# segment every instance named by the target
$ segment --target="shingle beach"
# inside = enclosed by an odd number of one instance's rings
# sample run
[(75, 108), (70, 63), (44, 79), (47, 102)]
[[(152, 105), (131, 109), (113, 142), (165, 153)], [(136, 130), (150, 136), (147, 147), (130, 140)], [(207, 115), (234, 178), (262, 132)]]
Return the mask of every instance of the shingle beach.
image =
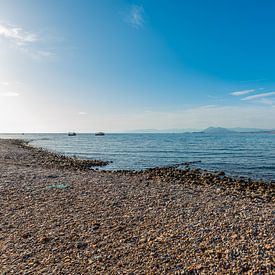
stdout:
[(274, 232), (275, 227), (274, 190), (274, 183), (256, 182), (244, 179), (231, 179), (222, 172), (214, 173), (186, 168), (181, 170), (174, 167), (150, 169), (142, 172), (119, 171), (117, 172), (97, 171), (90, 168), (94, 165), (104, 165), (105, 163), (93, 161), (85, 161), (69, 158), (32, 147), (19, 140), (0, 140), (0, 274), (273, 274), (274, 270)]

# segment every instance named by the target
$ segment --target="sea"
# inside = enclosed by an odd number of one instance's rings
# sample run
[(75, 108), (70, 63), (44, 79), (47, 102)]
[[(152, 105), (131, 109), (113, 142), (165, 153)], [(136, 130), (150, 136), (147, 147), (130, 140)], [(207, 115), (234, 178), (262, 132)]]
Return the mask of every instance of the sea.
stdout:
[(223, 171), (228, 175), (235, 177), (243, 177), (275, 181), (275, 135), (267, 133), (230, 133), (222, 134), (188, 133), (126, 134), (106, 134), (103, 136), (96, 136), (93, 134), (78, 134), (75, 136), (69, 136), (65, 133), (63, 134), (0, 134), (0, 138), (18, 138), (30, 141), (30, 144), (36, 147), (40, 147), (69, 156), (73, 156), (83, 159), (95, 159), (111, 161), (111, 164), (99, 169), (110, 170), (142, 170), (147, 168), (162, 167), (177, 165), (184, 166), (183, 163), (190, 163), (192, 168), (196, 168), (205, 169), (211, 171)]

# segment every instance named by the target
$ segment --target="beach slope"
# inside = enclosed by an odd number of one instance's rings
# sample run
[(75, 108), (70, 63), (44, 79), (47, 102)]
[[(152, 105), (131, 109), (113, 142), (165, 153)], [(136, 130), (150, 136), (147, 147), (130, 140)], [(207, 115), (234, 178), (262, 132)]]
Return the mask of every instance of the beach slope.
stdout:
[(274, 186), (246, 181), (235, 181), (221, 173), (215, 174), (187, 169), (181, 171), (175, 168), (153, 169), (141, 173), (127, 172), (102, 172), (89, 169), (93, 165), (103, 163), (79, 161), (36, 149), (16, 140), (0, 140), (0, 274), (7, 274), (199, 274), (217, 274), (240, 273), (271, 274), (273, 269), (274, 227)]

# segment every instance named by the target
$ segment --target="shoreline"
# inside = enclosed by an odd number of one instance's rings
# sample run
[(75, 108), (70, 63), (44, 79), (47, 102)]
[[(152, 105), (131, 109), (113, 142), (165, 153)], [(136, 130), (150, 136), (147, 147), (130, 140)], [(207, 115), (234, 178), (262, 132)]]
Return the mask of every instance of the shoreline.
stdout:
[[(253, 175), (244, 174), (240, 173), (237, 174), (231, 171), (226, 172), (226, 168), (222, 169), (211, 169), (210, 167), (206, 168), (198, 165), (203, 162), (201, 160), (191, 161), (186, 161), (181, 163), (177, 163), (169, 165), (157, 166), (158, 165), (145, 168), (135, 169), (130, 168), (128, 169), (118, 168), (104, 169), (105, 165), (106, 166), (114, 162), (108, 160), (108, 158), (101, 161), (93, 160), (96, 162), (102, 163), (98, 165), (95, 163), (94, 167), (91, 167), (92, 169), (108, 171), (116, 171), (127, 172), (125, 171), (134, 172), (143, 172), (149, 170), (156, 169), (160, 169), (177, 168), (180, 170), (184, 170), (187, 168), (194, 170), (200, 170), (201, 173), (209, 173), (215, 175), (215, 174), (224, 173), (225, 176), (234, 180), (239, 180), (249, 182), (264, 182), (270, 184), (275, 184), (275, 177), (272, 178), (266, 175), (261, 176), (256, 176), (256, 173)], [(62, 152), (57, 152), (57, 151), (35, 146), (30, 144), (33, 140), (28, 141), (18, 139), (21, 141), (28, 143), (30, 147), (41, 149), (44, 151), (51, 152), (60, 156), (65, 156)], [(75, 156), (71, 156), (65, 155), (69, 158), (72, 158), (81, 160), (85, 160), (85, 158)], [(194, 166), (193, 164), (199, 164)]]
[(67, 157), (27, 145), (23, 141), (0, 139), (0, 210), (2, 218), (0, 224), (0, 272), (8, 274), (18, 274), (18, 271), (39, 274), (56, 273), (85, 274), (89, 273), (108, 274), (126, 273), (141, 274), (147, 273), (162, 274), (181, 274), (247, 272), (272, 272), (272, 254), (274, 225), (272, 221), (274, 206), (274, 183), (230, 178), (222, 172), (212, 173), (196, 169), (154, 168), (143, 171), (98, 171), (90, 169), (91, 165), (103, 164), (97, 161), (88, 161)]
[[(43, 161), (43, 165), (48, 168), (57, 167), (61, 169), (88, 171), (92, 169), (102, 173), (107, 173), (137, 175), (146, 175), (150, 179), (158, 178), (168, 182), (175, 181), (179, 183), (183, 180), (191, 181), (206, 185), (213, 184), (223, 185), (225, 188), (234, 189), (241, 191), (258, 191), (262, 194), (268, 194), (270, 200), (275, 194), (275, 181), (265, 180), (257, 180), (242, 176), (236, 177), (226, 175), (224, 171), (216, 171), (214, 172), (197, 168), (190, 168), (190, 165), (194, 162), (186, 162), (179, 164), (169, 166), (148, 168), (143, 170), (97, 170), (97, 167), (103, 167), (109, 164), (109, 161), (95, 160), (88, 160), (66, 156), (60, 153), (50, 151), (43, 148), (30, 145), (28, 141), (17, 139), (13, 139), (14, 143), (19, 146), (31, 152), (33, 157), (42, 156), (43, 159), (48, 161)], [(186, 168), (177, 168), (182, 165)]]
[[(261, 151), (261, 146), (254, 146), (249, 149), (250, 144), (246, 142), (245, 144), (242, 143), (243, 137), (237, 139), (235, 148), (226, 145), (226, 141), (220, 148), (219, 141), (213, 142), (207, 138), (209, 142), (210, 146), (206, 148), (196, 139), (191, 138), (186, 141), (187, 148), (182, 151), (178, 138), (175, 140), (176, 144), (174, 149), (170, 152), (169, 145), (165, 144), (165, 139), (160, 138), (160, 142), (164, 142), (164, 147), (152, 151), (152, 156), (150, 149), (146, 147), (143, 153), (142, 142), (133, 150), (128, 150), (123, 143), (119, 145), (109, 146), (109, 139), (113, 140), (112, 136), (101, 143), (101, 139), (97, 139), (88, 146), (89, 141), (87, 140), (88, 136), (79, 139), (69, 139), (43, 134), (38, 135), (31, 135), (26, 137), (16, 136), (10, 136), (5, 138), (14, 138), (28, 140), (29, 144), (37, 148), (44, 148), (52, 152), (59, 154), (64, 154), (73, 158), (90, 159), (98, 158), (104, 161), (113, 160), (106, 166), (97, 170), (107, 170), (111, 171), (118, 170), (132, 170), (140, 171), (158, 167), (163, 168), (187, 161), (198, 163), (189, 166), (213, 173), (224, 171), (226, 175), (234, 179), (241, 178), (246, 180), (271, 182), (275, 182), (275, 173), (273, 168), (272, 153), (267, 150)], [(129, 147), (134, 146), (135, 139), (142, 139), (138, 136), (133, 139), (129, 138)], [(258, 144), (261, 144), (260, 140), (254, 139), (249, 142), (253, 145), (253, 140)], [(121, 143), (124, 138), (123, 136), (117, 140)], [(269, 138), (267, 142), (274, 143)], [(188, 143), (196, 142), (192, 145)], [(184, 165), (178, 168), (184, 168)], [(121, 151), (122, 155), (118, 152)]]

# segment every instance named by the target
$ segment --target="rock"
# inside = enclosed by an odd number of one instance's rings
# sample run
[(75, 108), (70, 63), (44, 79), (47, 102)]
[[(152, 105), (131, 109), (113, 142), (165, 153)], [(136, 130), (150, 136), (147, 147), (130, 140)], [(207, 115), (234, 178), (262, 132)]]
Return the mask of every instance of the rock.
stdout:
[(88, 244), (84, 242), (79, 241), (79, 243), (78, 241), (76, 247), (79, 249), (83, 249), (87, 248)]
[(94, 231), (98, 230), (100, 227), (100, 223), (95, 223), (94, 225), (93, 223), (92, 230)]

